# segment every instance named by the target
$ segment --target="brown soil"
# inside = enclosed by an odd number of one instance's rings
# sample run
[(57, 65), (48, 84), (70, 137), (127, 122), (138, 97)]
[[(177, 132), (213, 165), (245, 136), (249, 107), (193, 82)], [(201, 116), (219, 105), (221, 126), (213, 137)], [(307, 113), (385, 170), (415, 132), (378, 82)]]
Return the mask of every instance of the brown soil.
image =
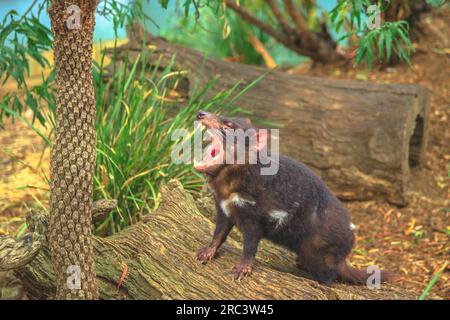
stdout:
[[(13, 125), (9, 120), (4, 130), (0, 130), (0, 235), (7, 233), (14, 233), (23, 221), (23, 213), (26, 208), (32, 206), (40, 206), (38, 199), (46, 204), (46, 195), (48, 191), (48, 185), (46, 182), (49, 178), (49, 148), (45, 148), (45, 143), (36, 133), (20, 120), (16, 119)], [(35, 125), (41, 130), (46, 131), (36, 121)], [(30, 113), (26, 117), (31, 118)]]
[[(409, 205), (403, 208), (392, 206), (383, 201), (357, 202), (346, 203), (356, 227), (357, 242), (350, 260), (355, 265), (361, 267), (374, 264), (403, 275), (402, 285), (417, 292), (419, 296), (436, 273), (440, 270), (445, 269), (426, 298), (450, 299), (450, 267), (449, 263), (450, 243), (450, 112), (450, 88), (449, 29), (450, 13), (444, 11), (441, 15), (427, 16), (422, 19), (423, 31), (415, 45), (416, 49), (411, 68), (406, 64), (399, 64), (389, 67), (377, 67), (369, 73), (365, 69), (348, 66), (318, 66), (307, 71), (308, 75), (341, 79), (353, 79), (383, 83), (413, 83), (422, 85), (429, 90), (431, 107), (430, 118), (430, 139), (425, 165), (421, 168), (412, 170), (408, 195)], [(441, 35), (447, 35), (447, 39), (443, 39)]]
[[(49, 170), (49, 148), (45, 148), (45, 143), (38, 135), (20, 120), (16, 120), (14, 124), (8, 122), (4, 130), (0, 129), (0, 235), (7, 234), (19, 236), (25, 226), (24, 216), (30, 207), (46, 206), (48, 197), (48, 186), (47, 182)], [(22, 295), (20, 283), (14, 276), (12, 272), (0, 272), (0, 299), (27, 298)], [(29, 113), (26, 118), (32, 118)], [(44, 129), (38, 126), (42, 130)]]

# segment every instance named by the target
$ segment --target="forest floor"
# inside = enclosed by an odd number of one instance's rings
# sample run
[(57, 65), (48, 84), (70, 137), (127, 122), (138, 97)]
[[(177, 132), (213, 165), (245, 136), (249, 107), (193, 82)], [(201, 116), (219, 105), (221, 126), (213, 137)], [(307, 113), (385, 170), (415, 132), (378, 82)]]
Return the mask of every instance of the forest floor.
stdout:
[(389, 67), (375, 67), (370, 73), (363, 69), (357, 69), (350, 65), (338, 66), (331, 65), (314, 67), (301, 73), (309, 75), (337, 79), (356, 79), (362, 81), (382, 83), (410, 83), (419, 84), (429, 89), (430, 99), (430, 109), (429, 146), (424, 167), (412, 169), (407, 196), (409, 203), (405, 208), (399, 208), (382, 201), (346, 202), (356, 228), (357, 242), (350, 259), (355, 266), (362, 267), (374, 264), (391, 271), (398, 272), (403, 275), (402, 286), (420, 294), (437, 272), (444, 270), (426, 298), (435, 298), (450, 299), (450, 140), (450, 44), (449, 13), (447, 13), (443, 25), (436, 25), (436, 20), (431, 21), (426, 18), (421, 21), (426, 24), (427, 34), (419, 35), (415, 43), (416, 52), (410, 68), (407, 64), (399, 64)]
[[(345, 202), (356, 228), (357, 242), (350, 258), (351, 263), (360, 268), (373, 264), (404, 276), (400, 285), (413, 291), (420, 295), (434, 276), (441, 270), (443, 271), (436, 283), (430, 291), (427, 298), (450, 299), (450, 268), (449, 264), (450, 242), (450, 202), (450, 71), (449, 44), (438, 37), (431, 38), (427, 36), (425, 41), (420, 39), (415, 42), (416, 52), (411, 67), (405, 64), (398, 64), (387, 68), (375, 67), (370, 73), (362, 68), (355, 68), (349, 65), (340, 66), (332, 65), (297, 68), (296, 73), (338, 79), (354, 79), (362, 81), (385, 83), (414, 83), (422, 85), (429, 90), (431, 107), (430, 118), (430, 140), (424, 167), (412, 170), (409, 190), (407, 195), (409, 203), (406, 207), (399, 208), (384, 201), (371, 201)], [(30, 206), (48, 206), (49, 150), (39, 136), (22, 122), (18, 121), (14, 124), (8, 123), (5, 130), (0, 130), (0, 235), (5, 234), (19, 235), (24, 231), (24, 216)], [(10, 274), (0, 273), (0, 299), (11, 295), (4, 291), (16, 281)]]

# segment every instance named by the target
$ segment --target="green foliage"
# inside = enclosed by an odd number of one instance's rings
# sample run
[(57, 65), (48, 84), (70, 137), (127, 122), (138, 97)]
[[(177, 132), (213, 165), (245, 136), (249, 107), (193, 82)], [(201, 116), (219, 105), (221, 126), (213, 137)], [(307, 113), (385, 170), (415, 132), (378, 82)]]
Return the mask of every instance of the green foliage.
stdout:
[[(171, 41), (194, 48), (218, 58), (233, 58), (240, 62), (248, 64), (263, 64), (263, 59), (249, 40), (250, 34), (258, 39), (264, 47), (278, 64), (296, 64), (307, 59), (287, 49), (258, 28), (244, 20), (232, 10), (224, 10), (225, 7), (221, 5), (222, 1), (212, 1), (206, 5), (199, 7), (198, 15), (195, 20), (185, 15), (180, 15), (178, 24), (173, 28), (162, 33), (163, 36)], [(242, 0), (238, 2), (248, 12), (282, 32), (278, 25), (277, 20), (266, 1)], [(325, 18), (319, 14), (314, 0), (301, 1), (301, 9), (307, 17), (308, 25), (314, 30), (318, 31), (320, 22)], [(285, 12), (286, 20), (290, 19)]]
[[(372, 29), (366, 26), (362, 21), (363, 15), (369, 6), (373, 5), (373, 1), (367, 0), (340, 0), (330, 13), (330, 19), (334, 25), (337, 32), (341, 30), (342, 26), (346, 23), (349, 27), (349, 31), (339, 40), (355, 35), (359, 36), (358, 46), (355, 57), (355, 65), (365, 61), (370, 69), (376, 56), (381, 64), (383, 61), (387, 63), (391, 60), (393, 53), (401, 60), (410, 64), (411, 60), (411, 55), (414, 51), (409, 35), (409, 26), (407, 22), (403, 20), (392, 22), (384, 22), (378, 27)], [(378, 2), (380, 13), (384, 12), (389, 6), (389, 2), (385, 5)]]
[(367, 62), (369, 70), (371, 68), (374, 57), (377, 55), (380, 62), (384, 61), (389, 62), (392, 56), (393, 51), (399, 59), (410, 64), (410, 60), (411, 54), (414, 50), (413, 46), (408, 36), (409, 32), (408, 22), (402, 21), (398, 21), (396, 22), (386, 22), (379, 28), (373, 29), (368, 32), (361, 39), (355, 57), (355, 63), (357, 64), (364, 60)]
[(344, 24), (348, 23), (348, 25), (351, 31), (355, 30), (355, 29), (359, 30), (363, 28), (362, 21), (362, 15), (364, 8), (371, 5), (370, 0), (340, 0), (336, 5), (330, 12), (329, 15), (330, 19), (333, 23), (336, 31), (340, 31)]
[(415, 243), (418, 244), (423, 237), (425, 236), (426, 232), (425, 230), (415, 230), (413, 234)]
[[(184, 2), (180, 6), (184, 9), (184, 13), (185, 17), (189, 17), (190, 9), (193, 7), (195, 11), (195, 15), (198, 19), (199, 15), (200, 8), (205, 7), (211, 7), (215, 6), (220, 5), (220, 1), (214, 0), (184, 0)], [(168, 8), (169, 0), (158, 0), (158, 1), (163, 8), (166, 9)]]
[[(43, 83), (35, 87), (30, 87), (28, 80), (30, 69), (30, 61), (36, 61), (42, 68), (51, 67), (43, 53), (52, 49), (52, 35), (51, 30), (41, 23), (41, 18), (50, 5), (50, 0), (34, 0), (24, 14), (20, 16), (14, 9), (7, 12), (0, 24), (0, 77), (1, 85), (5, 84), (8, 79), (12, 78), (17, 85), (17, 90), (7, 93), (0, 102), (0, 128), (3, 127), (3, 117), (16, 117), (29, 107), (33, 112), (33, 124), (36, 118), (41, 124), (46, 125), (46, 120), (41, 110), (48, 104), (49, 108), (54, 108), (55, 104), (53, 92), (55, 76), (53, 72), (48, 76), (42, 75)], [(113, 0), (102, 0), (97, 7), (97, 13), (113, 23), (113, 28), (117, 38), (118, 30), (134, 20), (140, 20), (150, 19), (143, 10), (143, 2), (149, 0), (134, 0), (128, 4)], [(196, 4), (200, 1), (186, 0), (185, 5), (188, 10), (190, 5)], [(32, 13), (37, 7), (37, 14)], [(164, 4), (169, 1), (160, 1)]]
[(105, 0), (100, 2), (97, 9), (97, 13), (104, 17), (109, 21), (113, 22), (113, 27), (116, 38), (118, 37), (117, 33), (119, 29), (124, 27), (135, 20), (146, 19), (150, 19), (144, 12), (142, 6), (142, 1), (133, 1), (132, 5), (125, 4), (118, 1), (112, 0)]
[[(3, 86), (10, 77), (15, 81), (18, 90), (6, 93), (0, 104), (5, 106), (9, 106), (11, 110), (20, 115), (22, 111), (28, 107), (32, 110), (34, 115), (33, 122), (36, 118), (42, 123), (46, 122), (40, 110), (42, 106), (42, 102), (49, 97), (44, 92), (48, 81), (37, 87), (29, 88), (26, 79), (30, 71), (30, 59), (35, 61), (42, 67), (49, 67), (49, 61), (43, 56), (43, 52), (51, 49), (52, 45), (51, 31), (46, 27), (39, 20), (47, 2), (42, 2), (38, 8), (37, 14), (30, 13), (32, 9), (36, 6), (37, 2), (35, 0), (28, 10), (21, 16), (14, 10), (9, 11), (0, 23), (0, 77)], [(5, 108), (0, 108), (0, 128), (3, 124), (3, 116), (10, 116), (15, 114), (6, 111)]]
[[(336, 5), (329, 13), (325, 12), (317, 5), (316, 1), (298, 1), (294, 2), (299, 8), (309, 27), (313, 31), (319, 31), (320, 24), (328, 15), (331, 27), (338, 33), (342, 33), (345, 25), (345, 34), (339, 41), (354, 35), (359, 38), (357, 52), (355, 56), (355, 63), (358, 64), (364, 61), (370, 69), (375, 59), (388, 63), (394, 55), (400, 60), (410, 63), (412, 54), (414, 50), (409, 35), (409, 28), (406, 21), (399, 21), (383, 22), (379, 28), (369, 29), (366, 24), (367, 15), (371, 15), (369, 8), (373, 9), (373, 5), (377, 5), (382, 16), (389, 8), (391, 1), (355, 0), (338, 0)], [(261, 63), (262, 59), (247, 39), (250, 32), (257, 37), (269, 51), (273, 44), (273, 40), (256, 27), (244, 21), (231, 10), (209, 10), (205, 9), (200, 11), (200, 18), (196, 20), (195, 26), (200, 25), (200, 32), (191, 28), (186, 32), (187, 24), (181, 24), (181, 32), (171, 33), (165, 35), (171, 39), (207, 52), (221, 58), (230, 56), (239, 57), (241, 61), (248, 63)], [(276, 18), (265, 1), (249, 1), (241, 0), (240, 5), (248, 12), (282, 32)], [(281, 2), (277, 2), (282, 13), (288, 22), (290, 19)], [(193, 20), (188, 20), (191, 24)]]
[[(41, 23), (40, 19), (49, 5), (50, 0), (35, 0), (24, 14), (20, 15), (14, 10), (9, 11), (0, 23), (0, 79), (3, 84), (9, 79), (14, 79), (18, 89), (7, 93), (0, 102), (4, 107), (0, 109), (0, 128), (5, 116), (14, 118), (29, 107), (33, 112), (32, 124), (36, 120), (45, 125), (46, 119), (40, 110), (46, 105), (54, 109), (54, 95), (50, 92), (54, 87), (53, 82), (55, 78), (53, 73), (48, 76), (43, 76), (43, 84), (32, 88), (27, 81), (31, 59), (43, 67), (49, 67), (49, 63), (42, 53), (51, 49), (52, 43), (51, 30)], [(275, 42), (260, 30), (244, 21), (229, 10), (224, 10), (223, 2), (216, 0), (184, 0), (179, 3), (183, 9), (184, 14), (179, 29), (166, 35), (176, 41), (208, 51), (218, 57), (239, 57), (242, 62), (260, 64), (263, 60), (248, 40), (248, 34), (253, 33), (269, 51)], [(356, 34), (360, 37), (355, 63), (366, 61), (370, 67), (376, 56), (382, 61), (388, 62), (392, 55), (397, 55), (401, 60), (409, 62), (413, 51), (406, 23), (402, 21), (385, 23), (380, 29), (370, 30), (364, 26), (363, 18), (368, 6), (376, 2), (369, 0), (339, 0), (336, 6), (329, 13), (330, 19), (336, 30), (340, 31), (345, 24), (351, 28), (346, 37)], [(112, 0), (104, 0), (99, 3), (98, 13), (113, 22), (113, 27), (116, 34), (118, 29), (135, 20), (151, 20), (143, 10), (143, 2), (149, 0), (135, 0), (127, 4)], [(272, 25), (277, 26), (276, 19), (265, 1), (250, 1), (240, 0), (241, 5), (254, 15)], [(301, 9), (301, 13), (306, 17), (311, 30), (317, 29), (324, 16), (317, 13), (321, 10), (313, 0), (295, 2)], [(446, 0), (426, 0), (433, 6), (443, 5)], [(162, 7), (167, 8), (170, 0), (158, 0)], [(195, 20), (188, 18), (192, 8), (195, 13)], [(376, 3), (389, 5), (389, 2), (377, 1)], [(201, 32), (191, 32), (198, 29)]]
[[(97, 232), (113, 233), (139, 219), (140, 215), (149, 212), (158, 206), (158, 192), (160, 185), (173, 178), (179, 179), (187, 190), (199, 190), (203, 183), (202, 177), (194, 171), (191, 165), (176, 164), (172, 162), (171, 153), (177, 141), (172, 141), (172, 134), (178, 129), (194, 130), (193, 124), (198, 110), (207, 110), (213, 108), (215, 112), (235, 113), (238, 109), (231, 106), (236, 88), (218, 93), (211, 99), (204, 99), (205, 95), (214, 83), (215, 80), (196, 93), (185, 103), (181, 104), (169, 96), (184, 73), (172, 71), (173, 60), (161, 73), (159, 63), (152, 65), (148, 64), (143, 50), (140, 59), (133, 62), (129, 61), (115, 72), (113, 77), (105, 84), (103, 78), (104, 67), (100, 65), (95, 68), (94, 77), (97, 105), (96, 129), (97, 133), (97, 165), (94, 179), (95, 198), (118, 199), (118, 208), (104, 222), (97, 226)], [(154, 62), (158, 57), (151, 57)]]
[(162, 34), (170, 41), (192, 47), (219, 58), (239, 57), (242, 62), (250, 64), (260, 64), (263, 60), (248, 40), (249, 34), (255, 32), (259, 39), (264, 42), (270, 39), (258, 30), (239, 18), (232, 12), (226, 11), (225, 13), (219, 8), (206, 7), (201, 9), (199, 18), (195, 20), (188, 17), (182, 16), (179, 21), (176, 27), (165, 32)]
[[(440, 233), (441, 232), (447, 235), (448, 236), (450, 236), (450, 227), (447, 227), (443, 229), (440, 229)], [(447, 209), (449, 212), (450, 210), (448, 210), (448, 207)]]
[[(172, 163), (171, 152), (177, 141), (172, 141), (171, 137), (174, 130), (182, 128), (192, 130), (197, 110), (214, 108), (215, 113), (227, 110), (227, 114), (233, 113), (239, 110), (232, 105), (240, 94), (236, 92), (237, 85), (229, 90), (220, 92), (210, 99), (205, 100), (205, 96), (216, 80), (212, 80), (210, 84), (196, 93), (186, 103), (169, 96), (185, 73), (172, 71), (173, 62), (162, 71), (155, 65), (148, 64), (148, 52), (142, 51), (140, 59), (120, 66), (113, 60), (113, 76), (105, 83), (105, 67), (103, 58), (100, 64), (94, 63), (93, 77), (96, 96), (97, 117), (95, 125), (97, 133), (97, 159), (94, 180), (94, 198), (116, 199), (118, 203), (117, 210), (111, 213), (106, 220), (96, 226), (96, 231), (105, 235), (116, 232), (140, 218), (141, 214), (147, 213), (158, 206), (158, 192), (160, 185), (172, 178), (178, 178), (187, 190), (198, 190), (202, 184), (202, 179), (193, 169), (191, 165), (179, 165)], [(14, 11), (9, 12), (0, 25), (0, 78), (5, 81), (13, 77), (20, 90), (9, 93), (0, 101), (0, 125), (4, 115), (23, 121), (31, 128), (51, 147), (51, 136), (55, 130), (56, 92), (54, 69), (48, 76), (42, 75), (42, 83), (31, 88), (27, 82), (30, 60), (37, 61), (41, 67), (50, 67), (49, 63), (44, 57), (43, 52), (51, 49), (52, 43), (51, 31), (40, 23), (39, 16), (48, 1), (44, 0), (40, 3), (38, 16), (29, 13), (38, 2), (34, 2), (24, 15), (20, 16)], [(101, 1), (97, 12), (112, 20), (116, 36), (119, 29), (136, 19), (145, 19), (140, 0), (133, 3), (132, 9), (114, 0)], [(47, 136), (34, 125), (35, 119), (50, 128), (50, 136)], [(31, 122), (20, 115), (28, 107), (33, 110), (34, 116)], [(194, 4), (198, 6), (200, 2), (186, 1), (185, 5)], [(252, 84), (240, 93), (250, 88)]]
[[(22, 16), (14, 10), (10, 10), (3, 19), (0, 25), (0, 78), (3, 86), (9, 78), (13, 78), (18, 90), (6, 94), (0, 103), (0, 127), (3, 123), (3, 116), (18, 117), (26, 108), (30, 108), (33, 112), (32, 124), (37, 118), (41, 124), (46, 125), (46, 118), (40, 110), (46, 106), (51, 109), (55, 109), (55, 89), (54, 85), (55, 75), (54, 70), (47, 76), (42, 75), (42, 83), (34, 87), (30, 87), (27, 80), (30, 70), (30, 61), (36, 61), (40, 67), (51, 67), (43, 53), (52, 49), (52, 35), (51, 30), (41, 23), (40, 19), (50, 4), (49, 0), (39, 1), (35, 0)], [(149, 18), (142, 12), (142, 0), (133, 2), (133, 6), (129, 6), (113, 0), (100, 1), (97, 12), (101, 15), (112, 21), (116, 36), (118, 30), (134, 19)], [(37, 7), (37, 14), (31, 12)]]
[[(132, 62), (128, 61), (120, 67), (116, 66), (108, 67), (115, 70), (114, 75), (105, 82), (105, 73), (104, 58), (99, 65), (95, 63), (93, 73), (97, 114), (95, 126), (97, 139), (97, 158), (94, 179), (94, 199), (116, 199), (118, 203), (117, 210), (111, 213), (106, 220), (96, 226), (96, 232), (104, 234), (114, 233), (140, 219), (141, 215), (150, 212), (158, 206), (158, 196), (160, 185), (176, 177), (188, 191), (198, 191), (204, 183), (202, 177), (192, 169), (192, 165), (176, 164), (172, 162), (171, 153), (177, 141), (172, 141), (172, 134), (178, 129), (194, 130), (193, 124), (198, 110), (210, 110), (219, 113), (233, 114), (240, 110), (232, 105), (239, 96), (252, 87), (257, 80), (237, 93), (237, 84), (229, 90), (220, 92), (210, 99), (204, 97), (218, 79), (213, 79), (206, 87), (197, 90), (187, 102), (181, 102), (169, 96), (186, 73), (172, 70), (174, 60), (160, 72), (159, 57), (151, 57), (152, 61), (158, 61), (155, 65), (149, 65), (144, 45), (140, 58)], [(54, 133), (55, 108), (42, 111)], [(40, 135), (49, 147), (51, 138), (46, 136), (24, 118), (18, 115), (19, 119), (23, 121)]]
[(439, 7), (443, 5), (448, 1), (446, 0), (426, 0), (426, 3), (432, 5), (434, 7)]

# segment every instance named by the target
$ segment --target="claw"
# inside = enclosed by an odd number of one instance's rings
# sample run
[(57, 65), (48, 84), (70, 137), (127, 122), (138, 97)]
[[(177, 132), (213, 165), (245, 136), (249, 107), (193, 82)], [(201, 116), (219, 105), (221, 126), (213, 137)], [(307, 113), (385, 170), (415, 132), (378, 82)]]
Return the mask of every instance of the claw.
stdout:
[(240, 263), (233, 268), (234, 278), (236, 280), (240, 281), (251, 274), (252, 272), (252, 265), (247, 263)]
[(203, 264), (205, 264), (213, 258), (216, 252), (216, 249), (211, 247), (207, 247), (200, 249), (197, 254), (197, 259)]

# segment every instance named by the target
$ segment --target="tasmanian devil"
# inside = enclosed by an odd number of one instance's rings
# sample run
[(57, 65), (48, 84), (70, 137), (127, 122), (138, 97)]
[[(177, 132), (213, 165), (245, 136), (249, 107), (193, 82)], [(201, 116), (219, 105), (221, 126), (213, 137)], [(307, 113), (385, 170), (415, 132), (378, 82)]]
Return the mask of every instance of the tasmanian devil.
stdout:
[[(364, 284), (370, 275), (364, 270), (358, 270), (347, 264), (346, 259), (354, 243), (353, 225), (345, 208), (321, 180), (306, 165), (284, 156), (274, 159), (270, 153), (261, 151), (267, 148), (268, 135), (266, 131), (255, 129), (248, 118), (228, 118), (201, 111), (196, 117), (210, 134), (210, 143), (205, 152), (201, 161), (194, 163), (194, 168), (205, 175), (208, 187), (214, 194), (217, 212), (216, 225), (212, 241), (209, 246), (199, 250), (197, 257), (204, 264), (214, 257), (217, 251), (226, 239), (234, 225), (243, 233), (243, 252), (241, 260), (234, 268), (234, 277), (240, 279), (250, 274), (260, 240), (264, 238), (289, 249), (297, 254), (297, 265), (308, 273), (317, 281), (328, 284), (336, 280), (356, 284)], [(267, 159), (278, 162), (276, 172), (262, 175), (261, 170), (267, 163)], [(388, 274), (381, 272), (381, 281), (386, 280)], [(236, 132), (245, 133), (244, 139), (240, 139)], [(252, 160), (252, 152), (257, 155)], [(266, 155), (264, 160), (262, 154)]]

